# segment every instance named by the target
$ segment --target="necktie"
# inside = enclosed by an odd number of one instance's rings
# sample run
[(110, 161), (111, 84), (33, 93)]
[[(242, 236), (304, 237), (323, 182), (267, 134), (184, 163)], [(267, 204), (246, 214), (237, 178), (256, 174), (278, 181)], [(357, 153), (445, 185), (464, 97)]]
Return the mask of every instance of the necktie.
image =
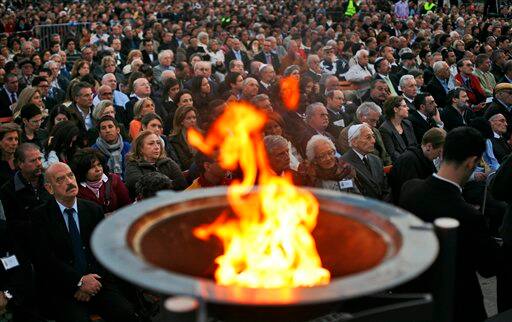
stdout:
[(383, 77), (388, 86), (388, 87), (390, 91), (391, 95), (396, 96), (397, 96), (397, 94), (392, 83), (389, 78), (389, 76), (385, 76)]
[(84, 274), (86, 270), (87, 264), (85, 252), (83, 247), (82, 242), (78, 228), (77, 224), (73, 217), (74, 209), (70, 208), (66, 208), (63, 212), (67, 215), (68, 221), (68, 228), (71, 239), (74, 258), (74, 267), (77, 272), (81, 274)]
[(366, 167), (370, 173), (370, 174), (372, 173), (371, 169), (367, 156), (364, 156), (363, 159), (363, 161)]
[(17, 100), (16, 95), (15, 93), (11, 93), (11, 104), (14, 104)]
[(272, 58), (270, 54), (266, 54), (266, 58), (267, 64), (272, 65)]

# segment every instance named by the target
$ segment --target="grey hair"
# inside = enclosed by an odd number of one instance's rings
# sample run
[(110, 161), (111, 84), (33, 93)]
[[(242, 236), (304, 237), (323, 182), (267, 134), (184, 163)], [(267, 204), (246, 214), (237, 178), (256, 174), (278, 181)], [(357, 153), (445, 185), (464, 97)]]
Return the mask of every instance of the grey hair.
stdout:
[(300, 67), (297, 65), (291, 65), (285, 69), (283, 73), (284, 76), (289, 76), (296, 70), (300, 72)]
[(283, 137), (279, 135), (268, 135), (264, 137), (264, 144), (267, 154), (271, 154), (276, 148), (284, 146), (288, 147), (288, 141)]
[(371, 112), (369, 111), (374, 111), (380, 114), (379, 115), (383, 114), (382, 113), (382, 110), (380, 106), (373, 102), (364, 102), (357, 108), (356, 113), (357, 117), (359, 118), (364, 115), (365, 116), (366, 116)]
[(355, 129), (351, 135), (348, 136), (348, 142), (350, 147), (354, 147), (353, 146), (352, 142), (359, 137), (363, 128), (368, 128), (373, 134), (373, 132), (371, 128), (368, 124), (364, 123), (361, 123), (360, 126), (354, 125), (352, 125), (349, 129), (349, 132), (351, 132), (350, 129), (353, 127), (355, 127)]
[(311, 54), (313, 55), (309, 55), (307, 58), (307, 65), (310, 66), (313, 60), (314, 59), (318, 59), (318, 61), (320, 61), (319, 56), (315, 54)]
[(242, 86), (247, 86), (251, 80), (257, 82), (255, 83), (259, 82), (255, 79), (256, 78), (248, 77), (247, 78), (243, 80)]
[(399, 85), (400, 87), (404, 87), (407, 81), (411, 80), (415, 80), (414, 76), (409, 74), (406, 74), (401, 77), (399, 81)]
[(437, 74), (440, 70), (444, 68), (445, 64), (448, 64), (444, 61), (438, 61), (436, 62), (435, 62), (432, 68), (433, 68), (434, 74)]
[(207, 67), (211, 68), (211, 62), (207, 61), (199, 61), (195, 64), (194, 65), (194, 71), (199, 70), (200, 67), (203, 66), (209, 66)]
[(165, 50), (161, 51), (158, 55), (158, 61), (161, 62), (162, 58), (163, 60), (164, 55), (170, 54), (172, 59), (174, 56), (174, 52), (173, 54), (172, 50)]
[(501, 116), (501, 117), (505, 117), (502, 115), (504, 114), (499, 113), (495, 114), (488, 118), (488, 121), (491, 122), (495, 121), (497, 118)]
[(259, 102), (269, 99), (269, 96), (266, 94), (259, 94), (257, 95), (251, 99), (251, 103), (255, 105)]
[(323, 142), (328, 143), (331, 148), (335, 150), (335, 146), (333, 142), (327, 137), (323, 135), (318, 134), (312, 136), (307, 143), (306, 148), (306, 156), (309, 162), (315, 159), (315, 148), (318, 143)]
[(208, 40), (209, 38), (209, 37), (208, 33), (207, 33), (203, 31), (202, 31), (198, 33), (197, 37), (198, 39), (206, 36)]
[[(107, 73), (103, 75), (102, 78), (102, 84), (106, 81), (108, 77), (114, 77), (115, 79), (115, 75), (112, 73)], [(117, 78), (116, 81), (117, 83)]]
[(361, 55), (366, 54), (367, 56), (369, 55), (369, 51), (365, 49), (361, 49), (357, 51), (355, 55), (356, 58), (359, 59)]
[(112, 106), (114, 106), (113, 102), (110, 100), (101, 100), (96, 106), (93, 110), (92, 115), (93, 119), (97, 121), (101, 118), (101, 115), (107, 107)]
[(305, 112), (305, 119), (307, 123), (311, 118), (317, 109), (321, 107), (325, 107), (323, 103), (319, 102), (315, 102), (307, 106)]
[(265, 40), (273, 42), (271, 41), (277, 41), (277, 40), (274, 36), (270, 36), (265, 39)]

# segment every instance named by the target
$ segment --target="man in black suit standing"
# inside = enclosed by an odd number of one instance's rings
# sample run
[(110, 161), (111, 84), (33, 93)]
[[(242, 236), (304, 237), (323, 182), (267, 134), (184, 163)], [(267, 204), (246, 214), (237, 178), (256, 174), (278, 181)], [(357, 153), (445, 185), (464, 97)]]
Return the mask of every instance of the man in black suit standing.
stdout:
[(17, 76), (14, 74), (7, 74), (4, 79), (4, 85), (0, 92), (0, 119), (5, 118), (12, 117), (12, 110), (11, 105), (17, 102), (18, 98), (18, 94), (19, 84)]
[(451, 130), (457, 127), (468, 125), (470, 121), (474, 118), (474, 113), (470, 110), (469, 105), (469, 99), (465, 90), (461, 88), (457, 88), (449, 92), (448, 96), (450, 103), (443, 111), (441, 117), (444, 124), (444, 129), (449, 132)]
[(272, 65), (276, 71), (280, 70), (280, 64), (278, 55), (272, 52), (271, 46), (271, 42), (268, 40), (263, 41), (263, 46), (262, 51), (254, 56), (254, 60), (262, 62), (262, 63)]
[(421, 142), (425, 132), (434, 127), (443, 128), (444, 124), (441, 120), (440, 114), (434, 99), (431, 94), (427, 93), (420, 93), (415, 97), (413, 102), (415, 109), (409, 110), (409, 114), (408, 118), (413, 126), (414, 133), (418, 142)]
[(375, 139), (372, 129), (369, 125), (362, 123), (363, 124), (352, 125), (348, 131), (348, 140), (351, 147), (341, 158), (354, 166), (356, 173), (355, 183), (362, 195), (372, 198), (388, 201), (390, 197), (381, 159), (373, 154)]
[(233, 60), (239, 60), (243, 62), (245, 71), (246, 70), (250, 70), (250, 62), (247, 53), (241, 50), (241, 44), (239, 39), (233, 38), (231, 43), (232, 45), (230, 50), (226, 53), (225, 57), (225, 61), (227, 65)]
[[(481, 160), (486, 147), (485, 140), (477, 130), (467, 127), (460, 127), (449, 132), (446, 138), (443, 153), (443, 161), (438, 172), (425, 180), (415, 179), (406, 182), (402, 187), (399, 205), (427, 222), (433, 222), (438, 218), (447, 217), (456, 219), (461, 223), (457, 233), (457, 252), (455, 268), (454, 321), (475, 322), (487, 319), (483, 301), (483, 296), (476, 272), (485, 277), (490, 277), (496, 273), (498, 266), (498, 246), (489, 233), (484, 217), (475, 207), (467, 203), (462, 196), (462, 189)], [(429, 271), (417, 280), (415, 291), (424, 292), (432, 292), (433, 278), (433, 271)]]
[(51, 307), (55, 309), (54, 313), (57, 321), (82, 322), (89, 322), (90, 311), (100, 314), (106, 321), (135, 322), (139, 320), (132, 306), (120, 292), (107, 273), (94, 258), (90, 248), (90, 240), (92, 232), (104, 217), (102, 208), (95, 203), (77, 198), (78, 188), (75, 177), (69, 166), (63, 163), (55, 163), (46, 170), (45, 187), (54, 197), (44, 205), (36, 210), (33, 216), (35, 241), (34, 246), (36, 253), (35, 263), (36, 273), (41, 277), (41, 283)]

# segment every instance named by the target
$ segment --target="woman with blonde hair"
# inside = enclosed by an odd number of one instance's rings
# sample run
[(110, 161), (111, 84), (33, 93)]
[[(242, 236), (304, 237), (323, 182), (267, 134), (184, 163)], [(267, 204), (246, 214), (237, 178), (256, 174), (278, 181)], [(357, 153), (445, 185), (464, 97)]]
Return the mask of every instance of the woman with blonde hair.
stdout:
[(101, 100), (95, 107), (92, 113), (92, 116), (95, 122), (99, 121), (103, 116), (108, 115), (114, 118), (116, 114), (113, 102), (109, 100)]
[(169, 140), (170, 143), (176, 152), (181, 168), (184, 172), (189, 169), (193, 161), (196, 151), (188, 142), (187, 137), (187, 131), (191, 128), (197, 128), (197, 110), (191, 106), (180, 106), (176, 111), (173, 121), (173, 128)]
[(133, 109), (134, 119), (130, 123), (129, 130), (129, 134), (132, 140), (135, 139), (141, 130), (142, 127), (141, 120), (146, 114), (151, 113), (155, 113), (155, 104), (151, 98), (143, 98), (136, 102)]
[(41, 92), (37, 87), (28, 86), (24, 88), (18, 96), (18, 100), (13, 108), (13, 118), (14, 120), (18, 119), (21, 111), (22, 107), (31, 103), (39, 107), (43, 113), (43, 117), (48, 116), (48, 112), (45, 108)]
[(136, 183), (143, 177), (152, 172), (159, 172), (164, 174), (172, 180), (174, 190), (182, 190), (186, 188), (187, 183), (178, 165), (175, 161), (167, 157), (162, 141), (153, 131), (146, 130), (141, 132), (133, 141), (130, 152), (127, 156), (126, 171), (125, 177), (126, 181), (126, 185), (132, 198), (135, 197), (135, 192)]

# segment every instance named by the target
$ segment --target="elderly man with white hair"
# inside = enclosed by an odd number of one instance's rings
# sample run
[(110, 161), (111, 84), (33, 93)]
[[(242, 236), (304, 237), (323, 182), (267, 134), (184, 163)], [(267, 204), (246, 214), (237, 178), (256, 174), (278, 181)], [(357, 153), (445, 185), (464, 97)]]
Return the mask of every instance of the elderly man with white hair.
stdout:
[(426, 89), (427, 92), (431, 93), (434, 98), (436, 103), (440, 108), (444, 108), (451, 105), (448, 96), (448, 92), (456, 88), (454, 79), (451, 75), (449, 65), (444, 61), (436, 61), (433, 66), (434, 77), (432, 77), (431, 81), (427, 84)]
[(306, 146), (311, 137), (318, 134), (328, 137), (335, 145), (335, 140), (333, 136), (326, 130), (329, 125), (329, 115), (327, 109), (322, 102), (316, 102), (311, 104), (306, 107), (305, 116), (306, 127), (301, 136), (299, 142), (300, 142), (299, 146), (300, 152), (303, 157), (306, 157), (305, 150), (306, 152)]
[(262, 94), (270, 94), (270, 88), (274, 83), (276, 78), (276, 74), (275, 70), (273, 66), (269, 64), (264, 64), (260, 66), (259, 71), (259, 93)]
[(369, 64), (369, 53), (366, 49), (362, 49), (357, 51), (354, 57), (356, 64), (354, 65), (343, 75), (347, 81), (358, 83), (364, 88), (369, 86), (369, 82), (372, 78), (375, 73), (374, 67)]
[(174, 57), (172, 50), (163, 50), (158, 54), (158, 58), (159, 64), (153, 68), (153, 74), (154, 78), (158, 81), (161, 81), (161, 76), (163, 72), (164, 71), (169, 70), (174, 71), (175, 69), (172, 65), (172, 64)]
[[(113, 97), (112, 99), (115, 106), (120, 106), (124, 108), (127, 102), (129, 102), (129, 99), (127, 95), (117, 89), (117, 81), (115, 75), (112, 73), (108, 73), (104, 75), (103, 74), (101, 81), (101, 85), (106, 85), (110, 87), (112, 89), (113, 93)], [(95, 107), (100, 101), (100, 98), (96, 95), (93, 100), (93, 103)]]
[(402, 97), (403, 97), (409, 109), (410, 110), (414, 110), (415, 108), (413, 101), (417, 94), (417, 84), (415, 79), (413, 75), (412, 75), (406, 74), (408, 75), (403, 75), (400, 79), (399, 84), (399, 88), (402, 93)]
[(382, 160), (373, 154), (375, 142), (375, 138), (372, 129), (368, 124), (364, 124), (352, 125), (348, 131), (348, 140), (351, 148), (341, 158), (352, 165), (356, 171), (356, 185), (362, 195), (372, 198), (383, 200), (389, 200), (389, 193), (383, 167)]

